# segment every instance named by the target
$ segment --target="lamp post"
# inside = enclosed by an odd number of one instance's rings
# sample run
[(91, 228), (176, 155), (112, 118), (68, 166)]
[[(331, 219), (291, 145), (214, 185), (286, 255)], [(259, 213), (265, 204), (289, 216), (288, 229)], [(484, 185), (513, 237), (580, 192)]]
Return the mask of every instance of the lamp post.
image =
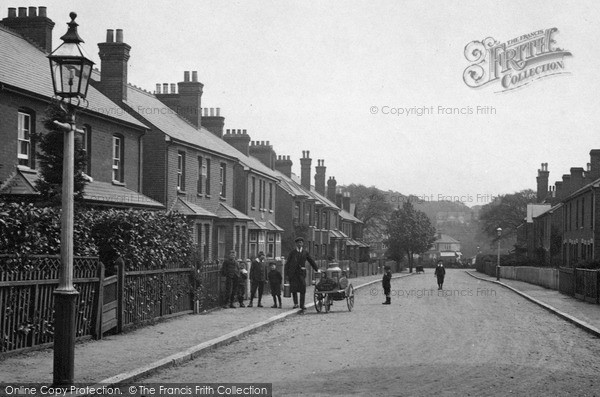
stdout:
[(62, 37), (63, 43), (48, 56), (50, 63), (53, 87), (55, 96), (60, 99), (61, 108), (67, 113), (69, 122), (65, 124), (55, 120), (55, 124), (64, 131), (63, 173), (62, 180), (61, 245), (61, 264), (58, 287), (54, 292), (55, 315), (54, 320), (55, 327), (54, 344), (53, 381), (54, 386), (65, 385), (72, 385), (74, 380), (74, 353), (76, 329), (76, 305), (79, 293), (73, 286), (73, 228), (74, 206), (73, 196), (74, 188), (74, 132), (83, 132), (75, 127), (75, 111), (81, 100), (86, 98), (93, 63), (80, 46), (83, 41), (77, 33), (76, 13), (71, 12), (68, 32)]
[(502, 234), (502, 230), (499, 226), (496, 230), (498, 238), (497, 260), (496, 275), (498, 282), (500, 279), (500, 239)]

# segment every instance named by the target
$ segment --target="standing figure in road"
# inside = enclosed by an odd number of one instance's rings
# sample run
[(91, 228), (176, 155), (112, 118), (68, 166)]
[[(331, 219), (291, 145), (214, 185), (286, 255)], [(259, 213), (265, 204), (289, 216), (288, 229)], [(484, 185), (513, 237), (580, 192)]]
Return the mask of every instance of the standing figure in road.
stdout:
[(386, 298), (386, 301), (382, 303), (387, 305), (391, 304), (391, 270), (390, 266), (385, 265), (384, 269), (384, 273), (382, 281), (382, 284)]
[(248, 273), (245, 262), (241, 259), (238, 263), (240, 275), (238, 281), (239, 282), (238, 287), (238, 295), (237, 293), (239, 303), (239, 307), (245, 307), (244, 303), (243, 303), (246, 291), (246, 281), (248, 278)]
[(257, 256), (254, 260), (251, 265), (250, 272), (251, 292), (250, 301), (248, 307), (253, 307), (253, 300), (258, 289), (258, 302), (257, 307), (263, 307), (261, 303), (264, 287), (265, 275), (264, 262), (265, 256), (264, 252), (260, 251)]
[(306, 276), (306, 262), (308, 262), (317, 273), (321, 272), (315, 262), (309, 254), (308, 251), (303, 248), (304, 239), (301, 237), (295, 238), (296, 248), (289, 253), (285, 266), (285, 277), (289, 282), (294, 304), (294, 308), (298, 308), (298, 299), (297, 294), (300, 293), (300, 307), (303, 311), (305, 310)]
[(438, 290), (442, 290), (445, 274), (445, 269), (443, 265), (443, 261), (439, 259), (434, 275), (436, 278), (437, 276)]
[[(233, 304), (238, 290), (239, 278), (240, 273), (236, 259), (236, 250), (230, 250), (229, 257), (224, 260), (221, 269), (221, 275), (226, 278), (226, 299), (229, 303), (229, 308), (235, 308), (234, 304)], [(227, 305), (223, 307), (227, 308)]]
[(268, 274), (268, 277), (271, 294), (273, 298), (274, 304), (272, 308), (282, 307), (281, 294), (281, 290), (282, 276), (280, 272), (276, 268), (276, 263), (271, 263), (270, 268), (271, 269)]

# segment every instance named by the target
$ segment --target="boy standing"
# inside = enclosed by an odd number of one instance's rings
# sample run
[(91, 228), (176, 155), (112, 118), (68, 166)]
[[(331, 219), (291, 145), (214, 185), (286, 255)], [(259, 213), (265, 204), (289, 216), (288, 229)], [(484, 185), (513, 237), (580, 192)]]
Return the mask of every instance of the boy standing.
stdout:
[(271, 294), (273, 298), (274, 304), (271, 308), (278, 308), (276, 307), (282, 308), (281, 293), (282, 274), (276, 269), (275, 263), (271, 263), (269, 272), (268, 277)]
[(244, 303), (243, 303), (246, 290), (246, 281), (248, 277), (248, 272), (244, 261), (240, 260), (239, 263), (239, 271), (240, 275), (238, 281), (239, 282), (238, 289), (238, 295), (239, 307), (245, 307)]
[(390, 305), (391, 303), (391, 267), (386, 265), (384, 268), (384, 273), (382, 281), (382, 285), (384, 290), (384, 293), (386, 297), (386, 301), (381, 304)]

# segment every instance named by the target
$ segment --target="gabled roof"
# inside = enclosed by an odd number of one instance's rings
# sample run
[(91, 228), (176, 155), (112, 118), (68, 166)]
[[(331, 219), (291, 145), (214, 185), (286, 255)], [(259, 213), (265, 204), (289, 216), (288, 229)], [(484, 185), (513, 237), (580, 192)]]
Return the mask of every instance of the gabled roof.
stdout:
[(253, 219), (232, 207), (229, 206), (223, 203), (220, 203), (219, 208), (216, 214), (218, 218), (225, 219), (232, 219), (246, 221), (252, 221)]
[(600, 187), (600, 178), (599, 178), (587, 184), (568, 195), (565, 199), (561, 200), (564, 202), (586, 190), (587, 190), (593, 187), (597, 188)]
[(455, 239), (448, 235), (442, 233), (441, 236), (440, 235), (438, 239), (436, 239), (435, 243), (460, 243), (459, 241)]
[[(12, 88), (29, 92), (41, 97), (42, 100), (50, 101), (54, 95), (52, 82), (47, 54), (26, 40), (23, 36), (0, 24), (0, 74), (0, 83)], [(90, 84), (87, 95), (89, 105), (86, 110), (81, 108), (80, 112), (98, 115), (104, 118), (115, 119), (144, 129), (148, 128), (101, 93)]]
[(158, 99), (155, 95), (128, 84), (126, 103), (131, 109), (168, 136), (178, 141), (199, 147), (207, 151), (215, 153), (227, 158), (236, 159), (244, 166), (251, 169), (256, 172), (275, 180), (278, 179), (274, 171), (267, 167), (257, 159), (251, 156), (247, 156), (203, 127), (197, 128), (179, 115), (165, 104)]
[[(160, 203), (140, 193), (129, 189), (123, 186), (93, 180), (87, 183), (84, 188), (83, 199), (86, 203), (99, 204), (105, 204), (115, 206), (140, 207), (154, 209), (162, 209), (165, 207)], [(39, 177), (37, 171), (20, 167), (17, 167), (16, 171), (0, 186), (0, 194), (23, 195), (38, 195), (39, 193), (34, 184)]]
[(296, 175), (292, 174), (292, 177), (289, 177), (279, 171), (275, 171), (280, 181), (280, 186), (289, 194), (295, 197), (306, 197), (310, 199), (314, 200), (318, 203), (326, 207), (335, 209), (339, 211), (341, 209), (332, 202), (325, 197), (318, 193), (312, 185), (310, 189), (306, 189), (299, 181)]
[(217, 218), (216, 214), (213, 213), (201, 207), (182, 198), (178, 197), (169, 211), (175, 211), (187, 216), (191, 216), (206, 217)]
[(342, 219), (350, 222), (359, 223), (364, 223), (359, 219), (355, 217), (355, 216), (348, 212), (342, 209), (341, 211), (340, 209), (340, 215)]

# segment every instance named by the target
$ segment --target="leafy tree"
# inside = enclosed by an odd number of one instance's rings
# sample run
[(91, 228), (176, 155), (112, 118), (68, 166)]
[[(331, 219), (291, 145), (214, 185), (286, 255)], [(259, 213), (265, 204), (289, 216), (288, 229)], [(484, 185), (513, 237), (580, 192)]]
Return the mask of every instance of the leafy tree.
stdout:
[(511, 194), (504, 195), (497, 198), (493, 202), (482, 207), (481, 211), (480, 220), (482, 224), (482, 228), (487, 235), (494, 240), (497, 240), (497, 235), (496, 228), (502, 227), (502, 234), (501, 239), (515, 238), (517, 228), (523, 221), (527, 214), (527, 204), (535, 202), (536, 198), (536, 194), (532, 189), (527, 189), (522, 191)]
[(387, 222), (394, 206), (390, 194), (382, 191), (374, 186), (368, 187), (362, 185), (350, 184), (346, 189), (350, 192), (353, 202), (356, 203), (357, 216), (363, 223), (363, 235), (365, 240), (370, 241), (374, 241), (380, 238), (385, 232)]
[[(63, 159), (64, 143), (64, 131), (54, 124), (54, 120), (65, 123), (68, 121), (68, 116), (58, 105), (53, 103), (47, 107), (45, 115), (44, 124), (46, 132), (35, 134), (35, 139), (38, 140), (41, 151), (38, 156), (40, 163), (40, 177), (36, 182), (36, 187), (40, 193), (43, 200), (55, 205), (59, 205), (61, 200), (62, 186)], [(87, 157), (80, 138), (75, 137), (74, 161), (74, 196), (77, 201), (83, 199), (83, 192), (88, 180), (84, 175), (87, 162)]]
[(398, 262), (406, 255), (408, 262), (410, 272), (412, 272), (413, 264), (413, 256), (416, 254), (421, 254), (429, 250), (432, 245), (435, 241), (435, 230), (426, 214), (415, 209), (410, 201), (405, 201), (403, 206), (392, 213), (387, 225), (387, 234), (389, 237), (387, 241), (388, 248), (388, 256)]

